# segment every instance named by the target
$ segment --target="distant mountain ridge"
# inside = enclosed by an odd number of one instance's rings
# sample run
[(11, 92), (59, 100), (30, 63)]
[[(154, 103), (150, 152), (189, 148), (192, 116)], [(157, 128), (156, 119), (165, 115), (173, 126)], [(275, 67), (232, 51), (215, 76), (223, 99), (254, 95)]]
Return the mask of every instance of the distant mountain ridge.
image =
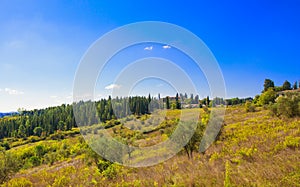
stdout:
[(9, 112), (1, 113), (0, 111), (0, 118), (7, 116), (10, 116), (15, 115), (20, 113), (17, 112)]

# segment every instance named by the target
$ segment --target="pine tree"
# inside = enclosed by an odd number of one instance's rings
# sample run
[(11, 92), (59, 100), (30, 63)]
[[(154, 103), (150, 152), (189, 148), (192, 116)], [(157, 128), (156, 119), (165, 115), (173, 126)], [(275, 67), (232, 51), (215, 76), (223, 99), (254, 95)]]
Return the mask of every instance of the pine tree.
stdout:
[(176, 109), (180, 109), (181, 107), (181, 102), (180, 104), (178, 93), (177, 93), (175, 98), (176, 104)]
[(193, 94), (190, 95), (191, 102), (193, 102), (194, 98)]
[(184, 98), (187, 99), (188, 98), (187, 93), (185, 93)]
[(291, 90), (291, 83), (290, 82), (286, 80), (283, 84), (282, 87), (283, 90)]
[(207, 96), (206, 101), (207, 108), (209, 106), (210, 102), (209, 96)]
[(295, 90), (299, 88), (298, 87), (297, 81), (296, 81), (293, 86), (294, 91)]
[(24, 125), (20, 125), (18, 131), (18, 135), (21, 139), (22, 138), (26, 137), (26, 127), (25, 129)]
[(167, 96), (166, 99), (166, 109), (170, 109), (170, 103), (169, 96)]

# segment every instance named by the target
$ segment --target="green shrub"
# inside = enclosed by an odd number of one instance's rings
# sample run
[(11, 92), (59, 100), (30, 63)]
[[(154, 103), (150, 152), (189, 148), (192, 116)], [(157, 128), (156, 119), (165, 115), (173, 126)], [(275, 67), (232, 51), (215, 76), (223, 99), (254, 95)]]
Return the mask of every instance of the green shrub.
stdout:
[(28, 141), (32, 143), (40, 141), (40, 138), (36, 136), (30, 136), (28, 139)]
[(261, 94), (261, 96), (259, 98), (258, 104), (261, 105), (266, 105), (270, 103), (274, 103), (276, 98), (276, 93), (273, 88), (269, 88), (268, 90)]
[(34, 166), (39, 166), (41, 163), (41, 159), (40, 158), (36, 156), (33, 156), (29, 158), (28, 161), (31, 165), (31, 166), (36, 167)]
[(10, 177), (16, 173), (21, 167), (20, 162), (16, 156), (2, 150), (2, 152), (0, 149), (0, 184), (1, 184), (6, 181), (10, 179)]
[(44, 162), (47, 164), (53, 165), (53, 164), (57, 159), (57, 153), (52, 152), (47, 154), (44, 156)]
[(39, 138), (42, 134), (43, 130), (43, 128), (39, 127), (35, 127), (33, 131), (35, 135), (39, 136)]
[(281, 96), (277, 98), (276, 103), (269, 106), (270, 111), (275, 115), (278, 116), (289, 117), (289, 118), (293, 117), (300, 116), (300, 94), (287, 93), (285, 96)]
[(61, 132), (57, 132), (59, 133), (51, 134), (49, 137), (49, 139), (54, 140), (61, 140), (65, 138), (63, 134)]
[(110, 128), (112, 127), (120, 124), (120, 122), (121, 121), (117, 120), (112, 119), (112, 120), (106, 122), (104, 126), (105, 129)]
[(10, 146), (8, 142), (6, 141), (4, 141), (4, 142), (0, 144), (0, 146), (4, 148), (5, 150), (9, 150), (10, 148)]
[(245, 106), (246, 112), (255, 112), (255, 105), (248, 101), (246, 101)]
[(45, 147), (42, 145), (38, 145), (34, 147), (35, 153), (36, 156), (40, 158), (46, 153)]

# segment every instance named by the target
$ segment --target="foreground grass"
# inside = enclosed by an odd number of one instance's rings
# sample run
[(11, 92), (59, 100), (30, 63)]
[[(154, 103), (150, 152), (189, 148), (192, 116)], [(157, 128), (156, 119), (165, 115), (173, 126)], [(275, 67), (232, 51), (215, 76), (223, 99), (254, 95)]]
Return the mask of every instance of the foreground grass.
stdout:
[[(227, 108), (224, 127), (218, 140), (203, 153), (196, 153), (193, 159), (190, 159), (182, 152), (165, 162), (151, 167), (137, 168), (129, 168), (114, 164), (104, 172), (100, 172), (95, 165), (87, 159), (86, 144), (79, 135), (62, 140), (42, 140), (38, 142), (24, 145), (13, 148), (11, 152), (17, 154), (26, 154), (30, 153), (34, 155), (34, 150), (37, 145), (43, 145), (48, 152), (44, 154), (40, 166), (35, 166), (29, 165), (16, 174), (12, 179), (2, 186), (300, 186), (300, 121), (298, 118), (288, 119), (280, 119), (270, 115), (268, 111), (261, 108), (255, 112), (247, 113), (242, 106)], [(148, 134), (144, 134), (136, 139), (136, 144), (143, 146), (148, 146), (165, 140), (165, 131), (167, 131), (167, 126), (158, 127)], [(108, 130), (117, 137), (122, 135), (118, 125)], [(170, 119), (178, 117), (178, 111), (174, 111), (169, 114)], [(134, 132), (127, 130), (125, 136)], [(133, 129), (138, 125), (133, 122), (132, 123)], [(48, 162), (45, 158), (52, 159)]]

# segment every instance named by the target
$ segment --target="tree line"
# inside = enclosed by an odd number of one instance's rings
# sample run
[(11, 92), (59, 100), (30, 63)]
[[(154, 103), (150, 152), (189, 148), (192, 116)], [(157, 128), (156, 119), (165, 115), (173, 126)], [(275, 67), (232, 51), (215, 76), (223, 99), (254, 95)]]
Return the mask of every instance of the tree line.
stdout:
[(52, 134), (58, 130), (70, 130), (71, 128), (76, 126), (74, 117), (73, 112), (72, 105), (68, 105), (62, 104), (64, 105), (54, 107), (50, 107), (45, 109), (26, 111), (20, 111), (19, 114), (12, 117), (5, 117), (0, 119), (0, 139), (7, 137), (14, 137), (23, 138), (28, 137), (33, 135), (40, 136), (46, 136)]
[(281, 86), (275, 86), (274, 81), (270, 79), (265, 79), (264, 84), (264, 88), (262, 92), (264, 92), (268, 91), (269, 88), (273, 89), (275, 91), (280, 91), (293, 90), (297, 90), (300, 86), (300, 82), (295, 81), (293, 85), (288, 81), (286, 79), (284, 82)]
[[(140, 115), (149, 114), (158, 109), (182, 109), (182, 103), (187, 104), (195, 104), (200, 107), (204, 106), (229, 105), (234, 105), (244, 103), (251, 98), (242, 99), (236, 98), (231, 99), (215, 98), (211, 101), (208, 96), (200, 100), (198, 95), (194, 96), (192, 93), (189, 97), (187, 94), (179, 94), (177, 93), (175, 97), (169, 97), (161, 98), (159, 93), (158, 97), (152, 97), (149, 93), (148, 97), (144, 96), (120, 97), (104, 99), (95, 102), (89, 101), (81, 101), (77, 103), (69, 104), (64, 104), (60, 106), (50, 107), (43, 109), (37, 109), (28, 111), (26, 110), (20, 111), (19, 114), (9, 117), (0, 118), (0, 139), (7, 137), (25, 138), (33, 135), (38, 136), (47, 136), (58, 131), (66, 131), (71, 129), (74, 127), (95, 124), (108, 121), (109, 120), (122, 118), (131, 115)], [(75, 121), (74, 111), (78, 114)], [(77, 120), (80, 124), (76, 124)]]
[[(129, 115), (140, 115), (149, 114), (156, 109), (165, 108), (167, 107), (163, 100), (154, 98), (149, 95), (148, 97), (141, 96), (127, 97), (121, 98), (117, 97), (113, 99), (111, 97), (94, 102), (90, 101), (81, 101), (77, 103), (70, 104), (53, 107), (49, 107), (45, 109), (38, 109), (27, 111), (20, 111), (19, 114), (9, 117), (0, 118), (0, 139), (7, 137), (25, 138), (33, 135), (40, 136), (47, 136), (58, 131), (66, 131), (72, 129), (73, 127), (77, 127), (76, 120), (82, 123), (77, 125), (89, 125), (114, 119), (125, 117)], [(74, 111), (78, 114), (75, 121)], [(97, 115), (89, 115), (94, 113)]]

